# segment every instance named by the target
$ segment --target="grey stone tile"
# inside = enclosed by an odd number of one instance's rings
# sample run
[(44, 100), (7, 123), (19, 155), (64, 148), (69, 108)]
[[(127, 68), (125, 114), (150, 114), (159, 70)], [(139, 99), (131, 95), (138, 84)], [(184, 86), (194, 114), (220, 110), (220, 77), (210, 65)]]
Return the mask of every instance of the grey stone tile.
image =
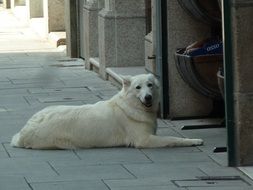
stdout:
[(172, 122), (171, 124), (169, 120), (165, 121), (167, 120), (157, 119), (157, 123), (159, 128), (172, 128), (173, 127)]
[(41, 66), (36, 66), (36, 64), (33, 64), (33, 65), (26, 62), (27, 63), (20, 62), (22, 63), (17, 64), (13, 64), (15, 63), (9, 61), (9, 62), (6, 63), (5, 61), (4, 65), (2, 62), (0, 65), (0, 69), (11, 69), (26, 68), (37, 68)]
[(64, 84), (68, 87), (75, 86), (86, 86), (95, 87), (99, 86), (102, 87), (102, 85), (107, 86), (109, 87), (108, 82), (102, 81), (91, 82), (90, 80), (79, 80), (81, 79), (77, 80), (76, 79), (72, 80), (74, 79), (71, 79), (67, 80), (63, 80)]
[[(0, 143), (0, 158), (8, 158), (8, 155), (4, 148), (2, 143)], [(0, 142), (1, 142), (1, 141), (0, 140)]]
[(11, 81), (12, 83), (17, 85), (22, 84), (29, 84), (33, 83), (38, 84), (42, 83), (43, 85), (46, 81), (47, 82), (58, 84), (59, 82), (60, 86), (62, 84), (60, 80), (54, 77), (50, 78), (44, 78), (43, 76), (39, 77), (39, 76), (35, 78), (25, 78), (11, 79)]
[(0, 55), (0, 61), (1, 65), (3, 63), (9, 62), (7, 63), (11, 62), (11, 60), (8, 56), (2, 55)]
[(156, 133), (157, 135), (166, 136), (182, 137), (184, 136), (182, 135), (178, 132), (174, 130), (172, 129), (174, 128), (163, 127), (159, 128), (161, 127), (158, 127)]
[(96, 180), (101, 180), (94, 177), (88, 177), (85, 175), (58, 175), (56, 176), (30, 176), (26, 177), (27, 181), (30, 183), (49, 183), (54, 182), (52, 183), (59, 182), (64, 182), (81, 181), (88, 181), (93, 180), (98, 181)]
[(231, 167), (217, 166), (209, 167), (203, 166), (198, 167), (205, 173), (209, 176), (240, 176), (242, 174), (238, 169)]
[(88, 101), (86, 102), (93, 101), (91, 102), (95, 101), (99, 101), (102, 100), (98, 97), (94, 95), (92, 95), (86, 96), (81, 94), (73, 95), (67, 95), (67, 94), (64, 96), (57, 96), (55, 97), (51, 96), (38, 98), (39, 102), (44, 103), (62, 102), (67, 102), (72, 101), (70, 102), (79, 101)]
[(8, 112), (7, 108), (3, 106), (0, 106), (0, 112)]
[(0, 89), (3, 89), (10, 88), (8, 87), (12, 85), (11, 81), (0, 81)]
[(2, 158), (0, 164), (0, 176), (24, 176), (22, 177), (31, 176), (41, 176), (39, 177), (45, 176), (50, 177), (55, 176), (57, 175), (53, 169), (52, 169), (48, 163), (39, 161), (35, 161), (31, 159), (21, 159), (11, 158), (13, 159), (7, 158)]
[(244, 173), (242, 174), (245, 174), (245, 176), (249, 177), (250, 181), (251, 179), (251, 185), (253, 181), (252, 182), (253, 176), (253, 167), (251, 166), (241, 166), (243, 167), (238, 167), (238, 171), (239, 170)]
[(43, 161), (43, 160), (47, 161), (56, 160), (72, 160), (73, 162), (80, 159), (76, 156), (76, 154), (71, 150), (35, 150), (31, 149), (15, 148), (11, 147), (9, 144), (5, 143), (4, 145), (10, 156), (10, 157), (17, 158), (21, 157), (23, 158), (27, 157), (32, 158), (34, 158), (34, 160), (39, 160)]
[(61, 88), (38, 88), (28, 89), (29, 93), (34, 94), (47, 94), (45, 93), (49, 94), (68, 93), (76, 93), (74, 92), (82, 94), (85, 93), (91, 93), (87, 88), (83, 87), (63, 87)]
[(134, 178), (134, 176), (125, 169), (125, 168), (120, 165), (87, 165), (85, 161), (74, 161), (76, 162), (68, 161), (54, 161), (50, 162), (57, 172), (62, 176), (72, 176), (70, 177), (77, 176), (81, 176), (85, 179), (115, 179)]
[(23, 106), (23, 105), (27, 105), (27, 103), (23, 97), (21, 96), (15, 96), (11, 95), (13, 96), (9, 95), (11, 96), (0, 96), (0, 103), (1, 105), (6, 107), (7, 109), (9, 105), (11, 105), (15, 104), (17, 108), (18, 107)]
[(202, 172), (196, 167), (189, 167), (185, 168), (184, 166), (180, 166), (180, 164), (179, 163), (177, 167), (174, 163), (155, 163), (153, 164), (124, 164), (125, 167), (132, 173), (137, 177), (140, 178), (155, 177), (153, 176), (160, 177), (166, 177), (171, 180), (180, 179), (184, 179), (193, 178), (197, 176), (204, 176), (206, 175)]
[(191, 138), (203, 138), (204, 140), (204, 145), (213, 146), (222, 146), (226, 144), (226, 133), (225, 128), (214, 128), (212, 129), (206, 129), (188, 130), (178, 130), (179, 133), (186, 137)]
[(22, 126), (17, 126), (19, 125), (13, 126), (8, 125), (6, 126), (2, 126), (2, 124), (0, 124), (0, 142), (10, 142), (13, 135), (17, 133)]
[(38, 75), (39, 74), (43, 72), (43, 69), (39, 68), (19, 68), (17, 69), (8, 69), (0, 70), (0, 75), (3, 77), (8, 77), (10, 79), (27, 78), (27, 76), (30, 76), (32, 78), (36, 78)]
[(56, 182), (38, 183), (32, 183), (31, 185), (33, 189), (34, 190), (82, 190), (80, 189), (89, 190), (108, 190), (107, 186), (100, 180), (86, 180), (82, 181), (81, 180), (77, 181), (66, 181)]
[(131, 148), (104, 148), (102, 149), (92, 149), (76, 150), (77, 155), (86, 163), (89, 164), (106, 164), (125, 163), (149, 163), (151, 162), (142, 152), (137, 149)]
[(0, 158), (8, 158), (8, 156), (6, 152), (2, 151), (0, 151)]
[[(70, 106), (75, 105), (83, 105), (84, 103), (84, 101), (67, 101), (63, 102), (55, 102), (43, 103), (44, 107), (50, 106), (61, 105), (72, 105)], [(89, 101), (92, 102), (92, 100)]]
[(209, 158), (211, 158), (217, 163), (218, 163), (222, 166), (228, 166), (228, 158), (227, 153), (211, 153), (213, 152), (207, 154), (211, 157)]
[(112, 90), (119, 90), (117, 88), (112, 86), (113, 85), (106, 84), (108, 85), (99, 85), (95, 84), (91, 85), (90, 82), (87, 86), (87, 88), (94, 92), (99, 91), (104, 91), (105, 89)]
[(120, 91), (116, 89), (102, 89), (104, 90), (101, 90), (98, 92), (102, 95), (107, 96), (111, 96), (116, 94)]
[(1, 90), (2, 86), (0, 86), (0, 96), (8, 95), (8, 96), (12, 95), (10, 96), (19, 96), (28, 95), (29, 93), (28, 94), (27, 89), (23, 89), (17, 88), (19, 89), (13, 88), (9, 88), (9, 84), (7, 87), (7, 88), (2, 89)]
[(199, 151), (197, 148), (193, 147), (180, 147), (176, 148), (170, 148), (150, 149), (144, 149), (142, 150), (152, 161), (157, 162), (190, 162), (212, 162), (212, 160), (204, 153)]
[(29, 186), (26, 182), (24, 177), (9, 177), (1, 176), (0, 181), (0, 189), (3, 190), (30, 190), (30, 187)]

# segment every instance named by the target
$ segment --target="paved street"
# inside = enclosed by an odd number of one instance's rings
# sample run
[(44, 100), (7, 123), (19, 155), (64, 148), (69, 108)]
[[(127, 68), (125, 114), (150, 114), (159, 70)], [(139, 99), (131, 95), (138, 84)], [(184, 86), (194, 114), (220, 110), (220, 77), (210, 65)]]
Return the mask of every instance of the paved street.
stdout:
[(109, 98), (120, 90), (107, 81), (102, 80), (96, 73), (85, 70), (82, 59), (71, 59), (65, 56), (64, 48), (56, 48), (48, 42), (40, 38), (24, 24), (11, 15), (9, 11), (0, 8), (0, 144), (0, 190), (96, 190), (179, 190), (248, 190), (253, 189), (253, 182), (237, 169), (226, 167), (226, 153), (213, 153), (213, 147), (218, 146), (224, 146), (226, 143), (225, 128), (214, 129), (180, 130), (183, 125), (219, 123), (218, 119), (181, 120), (177, 121), (163, 120), (158, 121), (159, 126), (158, 134), (163, 135), (183, 136), (204, 139), (206, 145), (199, 147), (149, 149), (115, 148), (72, 150), (35, 150), (12, 148), (9, 144), (12, 136), (21, 129), (29, 118), (36, 112), (49, 105), (76, 105), (92, 103)]

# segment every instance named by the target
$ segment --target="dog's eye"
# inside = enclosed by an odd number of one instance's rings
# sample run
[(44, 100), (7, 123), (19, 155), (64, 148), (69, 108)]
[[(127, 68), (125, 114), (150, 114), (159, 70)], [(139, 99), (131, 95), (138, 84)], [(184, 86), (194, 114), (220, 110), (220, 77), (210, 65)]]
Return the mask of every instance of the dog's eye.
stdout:
[(136, 86), (136, 89), (141, 89), (141, 86), (137, 85), (139, 86)]
[(153, 84), (152, 83), (148, 83), (147, 86), (151, 88), (152, 86), (153, 88)]

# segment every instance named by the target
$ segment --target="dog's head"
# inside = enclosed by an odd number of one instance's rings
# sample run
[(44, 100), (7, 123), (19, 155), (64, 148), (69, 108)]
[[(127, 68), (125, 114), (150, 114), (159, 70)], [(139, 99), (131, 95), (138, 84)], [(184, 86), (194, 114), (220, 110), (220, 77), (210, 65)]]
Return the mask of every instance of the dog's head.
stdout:
[(158, 81), (153, 74), (140, 74), (142, 75), (130, 76), (122, 76), (123, 89), (122, 90), (126, 98), (130, 104), (134, 104), (134, 106), (139, 108), (141, 109), (148, 110), (157, 111), (158, 107), (159, 99), (159, 91), (160, 93), (159, 87), (159, 83)]

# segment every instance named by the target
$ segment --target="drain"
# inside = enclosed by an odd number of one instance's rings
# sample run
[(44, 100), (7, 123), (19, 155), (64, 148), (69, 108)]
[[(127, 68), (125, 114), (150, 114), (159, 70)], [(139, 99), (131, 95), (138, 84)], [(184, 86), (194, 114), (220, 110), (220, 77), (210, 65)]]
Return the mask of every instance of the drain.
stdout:
[(243, 179), (239, 176), (200, 176), (202, 177), (198, 177), (195, 179), (176, 180), (173, 180), (173, 182), (176, 186), (181, 187), (227, 187), (238, 186), (243, 187), (250, 186), (250, 184), (248, 183)]

